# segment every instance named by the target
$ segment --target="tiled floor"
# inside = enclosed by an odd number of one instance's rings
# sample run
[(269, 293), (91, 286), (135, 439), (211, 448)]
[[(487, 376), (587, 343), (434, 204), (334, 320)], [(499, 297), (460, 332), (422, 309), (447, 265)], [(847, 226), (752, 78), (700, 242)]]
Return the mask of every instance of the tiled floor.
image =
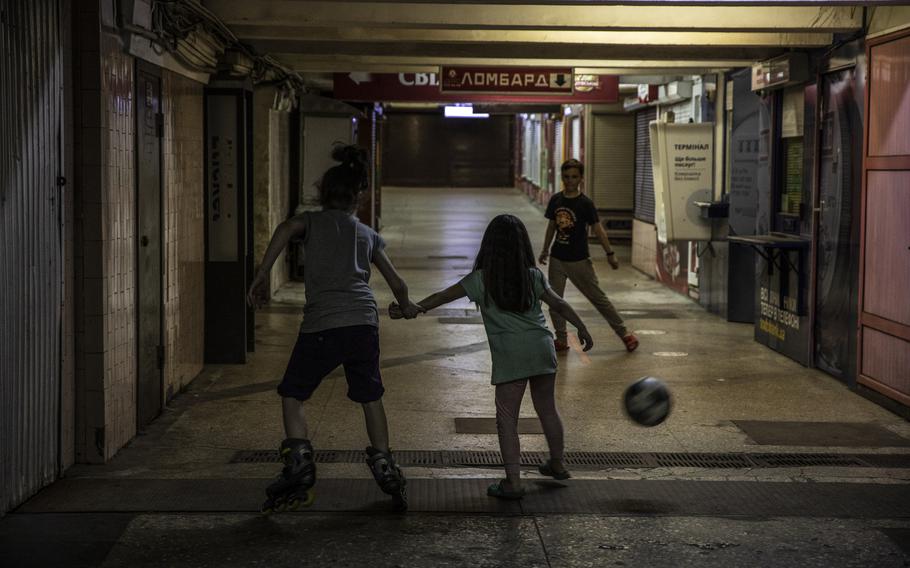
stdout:
[[(501, 506), (482, 493), (485, 484), (503, 474), (497, 467), (406, 467), (415, 491), (415, 512), (392, 516), (363, 463), (319, 463), (316, 511), (266, 518), (251, 512), (278, 466), (274, 463), (229, 463), (238, 450), (275, 450), (283, 436), (276, 386), (296, 337), (304, 291), (298, 283), (282, 289), (270, 308), (257, 313), (257, 347), (248, 364), (209, 366), (157, 421), (105, 466), (76, 466), (47, 493), (0, 521), (0, 546), (14, 565), (107, 566), (245, 566), (249, 565), (378, 566), (905, 566), (910, 508), (895, 506), (908, 498), (910, 468), (812, 466), (768, 467), (590, 467), (577, 470), (564, 500), (555, 492), (550, 510)], [(566, 299), (580, 311), (596, 342), (588, 354), (575, 348), (560, 359), (556, 398), (566, 430), (566, 450), (576, 452), (661, 452), (878, 454), (910, 452), (907, 446), (758, 445), (734, 421), (849, 422), (877, 425), (904, 439), (910, 438), (910, 424), (819, 371), (808, 369), (752, 341), (752, 325), (728, 323), (629, 267), (629, 246), (616, 246), (622, 267), (613, 272), (600, 254), (593, 255), (601, 283), (632, 329), (642, 330), (640, 348), (631, 354), (571, 285)], [(412, 321), (381, 320), (382, 369), (393, 449), (495, 451), (499, 445), (494, 434), (456, 433), (455, 419), (494, 417), (489, 355), (483, 328), (474, 320), (473, 305), (463, 300)], [(540, 209), (512, 189), (383, 189), (383, 238), (416, 300), (451, 284), (469, 271), (485, 225), (495, 215), (505, 211), (523, 218), (538, 250), (546, 227)], [(359, 406), (346, 399), (344, 378), (337, 372), (325, 380), (307, 406), (313, 445), (319, 450), (360, 450), (368, 444)], [(665, 380), (673, 395), (673, 410), (667, 422), (651, 429), (638, 426), (626, 419), (619, 404), (625, 386), (645, 374)], [(445, 487), (454, 488), (473, 508), (448, 510)], [(393, 297), (377, 273), (372, 279), (380, 307), (386, 307)], [(523, 451), (545, 451), (543, 435), (522, 435)], [(103, 512), (79, 487), (90, 487), (113, 503)], [(531, 466), (525, 472), (532, 494), (544, 482)], [(826, 505), (818, 509), (794, 506), (800, 501)], [(850, 503), (875, 503), (884, 507), (866, 510)], [(535, 415), (527, 397), (521, 416)], [(699, 490), (710, 496), (685, 505)], [(360, 494), (364, 505), (347, 503)]]

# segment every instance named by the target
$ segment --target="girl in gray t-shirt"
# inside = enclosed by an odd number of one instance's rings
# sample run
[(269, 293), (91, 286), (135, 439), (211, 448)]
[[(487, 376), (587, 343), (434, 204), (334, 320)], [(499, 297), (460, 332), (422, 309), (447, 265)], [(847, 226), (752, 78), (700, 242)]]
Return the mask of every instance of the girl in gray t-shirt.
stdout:
[(354, 215), (363, 190), (368, 187), (367, 153), (357, 146), (336, 146), (331, 157), (342, 163), (326, 171), (318, 187), (323, 210), (295, 215), (276, 228), (248, 293), (248, 302), (257, 307), (268, 300), (268, 275), (276, 259), (293, 237), (304, 242), (306, 303), (299, 335), (277, 393), (281, 395), (286, 439), (278, 447), (284, 466), (276, 481), (266, 488), (267, 499), (262, 508), (264, 512), (309, 505), (314, 497), (310, 489), (315, 482), (315, 467), (303, 402), (309, 399), (324, 377), (340, 365), (344, 367), (350, 399), (362, 405), (370, 443), (366, 450), (366, 460), (382, 490), (391, 495), (396, 509), (407, 509), (406, 482), (389, 449), (387, 421), (381, 398), (384, 392), (379, 366), (378, 311), (370, 283), (371, 265), (376, 265), (402, 308), (403, 317), (414, 318), (419, 308), (409, 300), (407, 287), (384, 251), (384, 242), (376, 232), (359, 222)]

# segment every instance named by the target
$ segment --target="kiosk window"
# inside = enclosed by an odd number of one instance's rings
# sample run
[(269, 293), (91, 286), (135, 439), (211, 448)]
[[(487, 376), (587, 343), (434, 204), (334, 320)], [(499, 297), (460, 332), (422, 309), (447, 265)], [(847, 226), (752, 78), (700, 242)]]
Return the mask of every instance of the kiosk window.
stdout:
[(802, 85), (785, 89), (781, 94), (779, 107), (780, 147), (777, 184), (778, 190), (776, 230), (798, 235), (802, 206), (803, 193), (804, 149), (803, 142), (804, 128), (805, 90)]
[(799, 215), (799, 207), (802, 201), (803, 155), (803, 139), (799, 138), (784, 138), (783, 143), (783, 175), (780, 207), (779, 212), (794, 215)]

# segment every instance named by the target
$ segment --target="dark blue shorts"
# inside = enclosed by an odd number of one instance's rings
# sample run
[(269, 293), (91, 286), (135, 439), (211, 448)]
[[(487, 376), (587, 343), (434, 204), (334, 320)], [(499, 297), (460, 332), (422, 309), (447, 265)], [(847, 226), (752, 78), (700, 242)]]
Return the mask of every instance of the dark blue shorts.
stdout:
[(342, 364), (348, 384), (347, 397), (355, 402), (364, 403), (380, 400), (384, 392), (379, 367), (379, 348), (378, 327), (363, 325), (330, 329), (313, 333), (300, 333), (294, 348), (287, 369), (278, 389), (279, 395), (300, 400), (308, 400), (324, 378)]

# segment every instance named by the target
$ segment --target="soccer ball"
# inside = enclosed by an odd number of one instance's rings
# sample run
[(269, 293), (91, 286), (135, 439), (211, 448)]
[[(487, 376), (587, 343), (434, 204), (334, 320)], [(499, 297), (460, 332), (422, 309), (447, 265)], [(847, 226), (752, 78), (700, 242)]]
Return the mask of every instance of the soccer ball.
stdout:
[(654, 377), (646, 376), (635, 381), (627, 388), (624, 394), (624, 408), (630, 419), (641, 425), (649, 427), (655, 426), (663, 422), (670, 413), (671, 405), (671, 398), (670, 393), (664, 382)]

